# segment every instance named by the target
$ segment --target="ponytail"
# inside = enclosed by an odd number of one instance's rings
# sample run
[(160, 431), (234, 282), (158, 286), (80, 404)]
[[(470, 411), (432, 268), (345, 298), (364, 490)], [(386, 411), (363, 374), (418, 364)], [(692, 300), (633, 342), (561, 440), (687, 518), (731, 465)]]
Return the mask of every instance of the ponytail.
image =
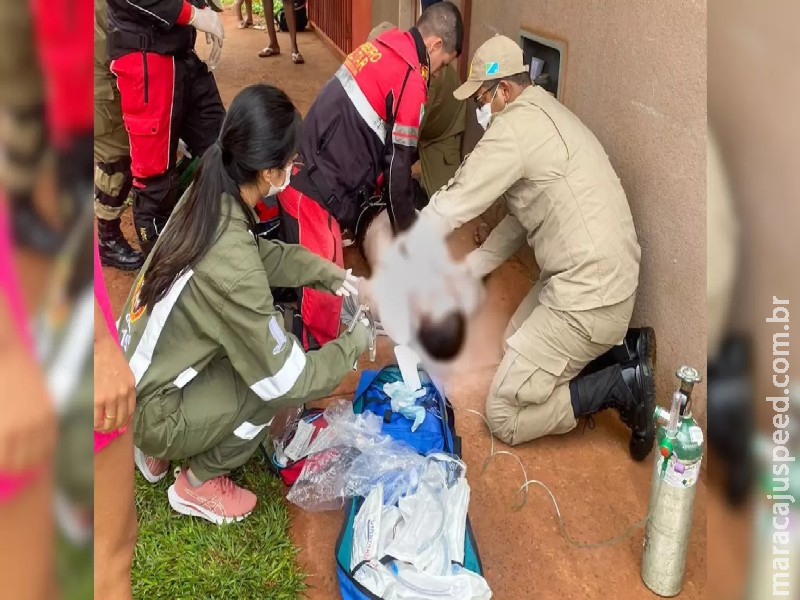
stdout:
[(255, 231), (256, 223), (254, 213), (241, 197), (240, 187), (256, 182), (259, 172), (268, 169), (282, 167), (293, 157), (300, 123), (300, 115), (285, 93), (273, 86), (259, 84), (246, 87), (233, 100), (223, 123), (219, 139), (202, 155), (191, 186), (175, 208), (150, 257), (140, 292), (139, 304), (150, 309), (166, 295), (173, 283), (185, 270), (196, 266), (223, 232), (231, 215), (226, 215), (226, 222), (221, 224), (222, 196), (228, 193), (243, 209), (251, 231)]
[[(206, 150), (200, 160), (192, 184), (173, 212), (153, 251), (140, 294), (140, 304), (150, 309), (167, 294), (172, 284), (186, 269), (194, 267), (202, 258), (213, 244), (224, 227), (220, 227), (222, 194), (226, 193), (231, 195), (246, 208), (236, 184), (227, 172), (223, 160), (223, 150), (219, 141)], [(245, 212), (253, 230), (256, 222), (247, 208)]]

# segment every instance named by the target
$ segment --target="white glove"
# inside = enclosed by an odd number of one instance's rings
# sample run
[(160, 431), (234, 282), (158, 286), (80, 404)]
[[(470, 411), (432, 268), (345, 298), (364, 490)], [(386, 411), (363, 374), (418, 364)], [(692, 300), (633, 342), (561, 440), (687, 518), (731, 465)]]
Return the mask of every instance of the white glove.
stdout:
[(222, 40), (210, 33), (206, 33), (206, 42), (212, 46), (209, 56), (205, 62), (210, 70), (213, 71), (220, 61), (222, 49)]
[(344, 281), (341, 285), (335, 292), (336, 295), (341, 297), (358, 296), (358, 291), (357, 287), (359, 284), (359, 278), (352, 274), (352, 269), (347, 269)]
[(192, 9), (192, 16), (188, 24), (198, 30), (215, 36), (220, 39), (220, 44), (224, 37), (224, 31), (223, 26), (218, 14), (209, 8), (199, 9), (193, 6)]

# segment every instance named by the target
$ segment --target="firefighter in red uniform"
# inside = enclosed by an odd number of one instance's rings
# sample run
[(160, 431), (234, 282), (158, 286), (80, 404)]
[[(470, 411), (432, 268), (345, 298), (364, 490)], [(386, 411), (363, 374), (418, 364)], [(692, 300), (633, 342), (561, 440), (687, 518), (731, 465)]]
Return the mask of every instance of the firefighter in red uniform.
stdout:
[[(426, 9), (410, 31), (391, 30), (355, 49), (320, 93), (305, 118), (298, 149), (298, 165), (291, 177), (291, 185), (277, 196), (282, 208), (300, 225), (287, 233), (288, 241), (302, 244), (327, 259), (342, 265), (340, 226), (359, 236), (359, 216), (375, 203), (386, 208), (395, 234), (408, 229), (416, 218), (411, 168), (417, 159), (417, 144), (430, 76), (460, 55), (463, 38), (463, 23), (458, 7), (446, 0)], [(341, 298), (306, 288), (302, 293), (301, 312), (303, 323), (320, 345), (338, 334)], [(373, 197), (380, 176), (383, 180), (381, 199), (376, 203)], [(314, 346), (303, 336), (307, 348)]]
[(109, 33), (108, 46), (112, 72), (116, 75), (121, 98), (123, 118), (130, 140), (131, 168), (134, 179), (134, 223), (143, 252), (148, 255), (178, 200), (175, 166), (179, 138), (184, 141), (193, 155), (202, 154), (218, 137), (225, 111), (211, 70), (194, 52), (197, 31), (205, 32), (207, 41), (213, 44), (212, 56), (218, 57), (224, 35), (217, 4), (199, 0), (108, 0)]

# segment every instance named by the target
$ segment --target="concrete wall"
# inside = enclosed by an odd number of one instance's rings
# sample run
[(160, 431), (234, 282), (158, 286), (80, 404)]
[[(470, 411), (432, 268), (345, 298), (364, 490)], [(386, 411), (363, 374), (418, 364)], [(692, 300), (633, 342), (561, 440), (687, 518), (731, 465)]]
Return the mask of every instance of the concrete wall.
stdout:
[[(497, 32), (517, 40), (521, 29), (567, 40), (564, 101), (592, 130), (604, 146), (626, 190), (643, 252), (640, 286), (633, 324), (655, 326), (658, 340), (658, 391), (660, 403), (666, 403), (676, 382), (674, 370), (685, 362), (705, 372), (706, 225), (706, 0), (635, 0), (506, 0), (500, 3), (474, 3), (471, 24), (470, 52)], [(695, 412), (705, 427), (705, 384), (696, 393)], [(467, 143), (476, 139), (473, 115)], [(524, 262), (533, 263), (530, 254)]]

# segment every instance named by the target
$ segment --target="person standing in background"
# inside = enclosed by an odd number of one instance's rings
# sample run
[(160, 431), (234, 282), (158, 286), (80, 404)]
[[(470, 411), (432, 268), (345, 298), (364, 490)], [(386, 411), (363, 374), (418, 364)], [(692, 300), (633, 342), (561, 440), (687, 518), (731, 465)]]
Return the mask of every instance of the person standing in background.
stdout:
[[(233, 9), (239, 23), (239, 29), (244, 29), (253, 26), (252, 3), (252, 0), (235, 0)], [(246, 11), (246, 18), (243, 18), (242, 13), (242, 5), (244, 4)]]
[(183, 140), (193, 156), (202, 155), (217, 138), (225, 112), (214, 77), (208, 65), (199, 58), (194, 50), (197, 30), (206, 33), (206, 40), (213, 45), (211, 65), (218, 59), (225, 33), (214, 3), (210, 9), (204, 0), (142, 0), (108, 0), (108, 46), (112, 72), (116, 77), (121, 99), (123, 119), (129, 136), (134, 199), (133, 216), (142, 251), (147, 257), (178, 200), (176, 164), (179, 139)]
[(30, 3), (23, 1), (8, 3), (0, 14), (0, 96), (0, 109), (3, 113), (0, 140), (3, 149), (0, 155), (0, 177), (9, 207), (9, 216), (12, 235), (17, 244), (38, 252), (50, 255), (56, 253), (63, 239), (62, 234), (41, 216), (34, 202), (34, 193), (46, 153), (46, 137), (44, 109), (44, 89), (40, 67), (34, 42)]
[(121, 231), (120, 218), (124, 211), (133, 183), (128, 135), (123, 120), (119, 94), (114, 77), (109, 68), (107, 45), (108, 18), (107, 13), (107, 0), (94, 0), (94, 158), (95, 162), (94, 185), (94, 212), (97, 219), (97, 232), (99, 244), (99, 254), (102, 264), (126, 271), (139, 269), (144, 261), (142, 254), (132, 249)]
[[(274, 6), (272, 0), (264, 0), (263, 5), (265, 19), (269, 37), (269, 45), (259, 52), (258, 56), (264, 58), (280, 55), (280, 49), (277, 38)], [(293, 0), (288, 0), (284, 4), (284, 9), (292, 47), (291, 56), (293, 63), (298, 64), (304, 64), (305, 60), (299, 50), (297, 43), (297, 23)]]

